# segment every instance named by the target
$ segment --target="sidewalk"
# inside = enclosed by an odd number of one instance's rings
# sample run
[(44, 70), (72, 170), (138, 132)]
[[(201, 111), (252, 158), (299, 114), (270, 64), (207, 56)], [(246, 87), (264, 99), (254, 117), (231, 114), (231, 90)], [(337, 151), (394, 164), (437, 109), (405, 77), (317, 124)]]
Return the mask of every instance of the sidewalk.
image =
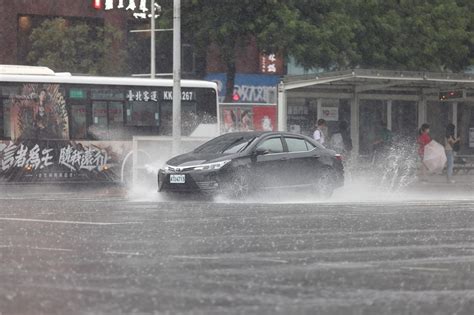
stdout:
[(453, 176), (454, 183), (448, 183), (447, 179), (445, 174), (441, 175), (430, 175), (426, 177), (426, 182), (421, 181), (417, 180), (409, 184), (403, 191), (417, 193), (424, 193), (439, 194), (440, 197), (444, 197), (447, 195), (451, 196), (455, 195), (472, 196), (474, 197), (474, 174), (458, 174)]

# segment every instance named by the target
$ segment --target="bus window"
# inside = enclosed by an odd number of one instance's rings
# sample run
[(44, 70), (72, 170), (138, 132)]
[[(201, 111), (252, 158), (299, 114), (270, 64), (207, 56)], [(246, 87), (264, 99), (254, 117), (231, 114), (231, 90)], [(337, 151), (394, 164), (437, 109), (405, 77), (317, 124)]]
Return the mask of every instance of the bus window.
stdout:
[(196, 108), (196, 104), (195, 102), (191, 102), (187, 103), (183, 102), (182, 107), (182, 134), (188, 136), (192, 134), (192, 133), (197, 127), (201, 122), (202, 117), (198, 117)]
[[(188, 136), (192, 134), (192, 133), (202, 121), (204, 119), (198, 115), (196, 102), (185, 102), (183, 101), (181, 105), (181, 113), (182, 111), (181, 120), (181, 132), (183, 136)], [(168, 135), (172, 134), (172, 102), (161, 102), (161, 123), (160, 134)]]
[(16, 85), (2, 85), (0, 88), (1, 93), (0, 96), (0, 139), (7, 140), (11, 140), (11, 112), (12, 100), (11, 96), (19, 94), (19, 87)]
[(127, 114), (127, 126), (144, 126), (151, 127), (159, 125), (159, 112), (157, 104), (154, 102), (139, 102), (136, 101), (128, 103)]
[(10, 112), (10, 101), (8, 100), (3, 100), (0, 107), (0, 139), (10, 139), (11, 135)]
[(160, 104), (160, 115), (161, 113), (160, 122), (160, 134), (163, 135), (168, 135), (166, 136), (172, 135), (172, 124), (173, 120), (172, 113), (172, 103), (170, 102), (164, 102)]
[(86, 105), (71, 105), (71, 117), (70, 121), (71, 125), (71, 131), (70, 138), (76, 140), (81, 140), (86, 139), (87, 135), (86, 114)]
[(124, 133), (123, 129), (124, 125), (123, 106), (122, 102), (113, 101), (108, 103), (108, 123), (109, 135), (110, 139), (119, 140), (124, 140), (123, 132)]
[(107, 110), (107, 102), (103, 101), (92, 101), (92, 123), (89, 129), (89, 134), (94, 138), (92, 139), (103, 140), (108, 139), (108, 133)]

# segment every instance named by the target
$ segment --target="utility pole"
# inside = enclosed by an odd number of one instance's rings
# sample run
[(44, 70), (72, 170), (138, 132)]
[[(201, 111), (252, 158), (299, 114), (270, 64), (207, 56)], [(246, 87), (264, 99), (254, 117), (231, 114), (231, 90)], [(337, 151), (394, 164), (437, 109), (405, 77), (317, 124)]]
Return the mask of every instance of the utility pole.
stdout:
[(181, 149), (181, 13), (180, 0), (174, 0), (173, 11), (173, 104), (172, 113), (173, 119), (172, 130), (173, 140), (172, 149), (173, 155), (179, 154)]
[(155, 79), (156, 72), (155, 59), (155, 48), (156, 50), (155, 43), (156, 43), (155, 38), (155, 0), (151, 0), (151, 11), (150, 26), (151, 38), (150, 43), (151, 47), (150, 51), (151, 55), (150, 66), (150, 73), (151, 79)]

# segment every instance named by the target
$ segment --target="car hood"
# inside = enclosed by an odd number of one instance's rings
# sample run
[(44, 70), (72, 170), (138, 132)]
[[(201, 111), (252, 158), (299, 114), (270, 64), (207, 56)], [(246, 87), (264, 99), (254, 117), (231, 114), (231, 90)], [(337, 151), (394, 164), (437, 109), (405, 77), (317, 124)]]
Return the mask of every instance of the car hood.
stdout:
[(190, 152), (192, 153), (188, 153), (174, 157), (166, 162), (167, 164), (173, 166), (190, 166), (215, 162), (218, 162), (235, 158), (236, 156), (235, 154), (229, 155), (218, 154), (200, 153)]

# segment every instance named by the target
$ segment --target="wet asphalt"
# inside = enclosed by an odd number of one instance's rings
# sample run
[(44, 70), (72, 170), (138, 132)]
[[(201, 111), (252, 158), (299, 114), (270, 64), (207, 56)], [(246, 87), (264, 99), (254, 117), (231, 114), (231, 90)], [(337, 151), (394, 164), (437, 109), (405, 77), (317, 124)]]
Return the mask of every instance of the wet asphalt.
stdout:
[(308, 201), (264, 201), (232, 202), (223, 200), (215, 202), (199, 199), (162, 201), (153, 190), (135, 196), (118, 187), (101, 187), (100, 189), (73, 191), (66, 189), (31, 189), (22, 193), (4, 190), (0, 196), (0, 314), (290, 314), (474, 314), (474, 201), (460, 198), (456, 200), (381, 200), (368, 202)]

